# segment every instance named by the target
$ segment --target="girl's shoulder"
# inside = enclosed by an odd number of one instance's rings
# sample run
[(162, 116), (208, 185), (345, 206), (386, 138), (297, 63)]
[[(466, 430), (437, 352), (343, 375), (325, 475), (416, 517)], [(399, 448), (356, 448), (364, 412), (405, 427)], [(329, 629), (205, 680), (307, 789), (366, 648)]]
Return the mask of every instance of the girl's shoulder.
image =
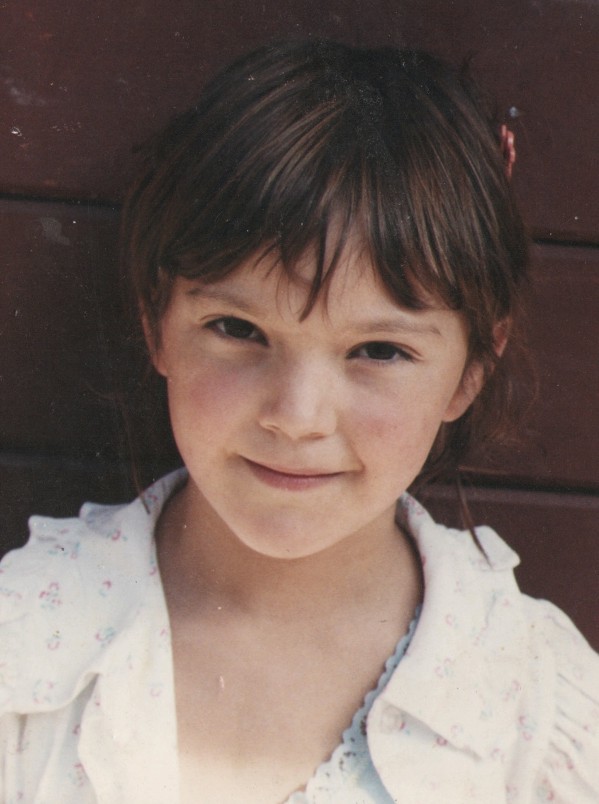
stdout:
[(131, 592), (124, 592), (123, 574), (118, 567), (130, 562), (131, 555), (125, 555), (125, 538), (118, 525), (124, 509), (86, 505), (78, 518), (58, 519), (36, 516), (30, 518), (30, 536), (26, 545), (7, 554), (0, 565), (0, 711), (22, 713), (45, 711), (59, 707), (77, 694), (80, 680), (97, 666), (103, 650), (115, 634), (115, 623), (122, 621), (123, 602), (132, 603)]
[[(421, 554), (425, 579), (425, 595), (421, 617), (405, 660), (400, 665), (383, 698), (408, 716), (404, 723), (427, 724), (431, 738), (428, 745), (447, 745), (481, 761), (489, 774), (500, 768), (513, 802), (550, 800), (588, 802), (599, 800), (599, 657), (567, 616), (551, 602), (529, 598), (519, 590), (513, 571), (520, 559), (490, 527), (476, 528), (481, 550), (468, 532), (453, 530), (436, 523), (416, 502), (403, 500), (402, 509)], [(475, 800), (496, 800), (486, 794)], [(529, 785), (534, 783), (534, 796)]]
[(101, 569), (104, 562), (100, 561), (106, 544), (118, 541), (121, 537), (118, 524), (122, 507), (109, 507), (86, 504), (78, 517), (60, 519), (33, 515), (29, 520), (29, 538), (25, 545), (6, 554), (0, 563), (0, 623), (10, 622), (13, 618), (35, 610), (43, 612), (60, 612), (65, 604), (64, 595), (68, 589), (71, 593), (76, 589), (82, 590), (93, 573)]
[(132, 532), (130, 510), (136, 506), (108, 506), (86, 503), (81, 509), (79, 516), (70, 518), (54, 518), (36, 515), (29, 518), (29, 538), (25, 545), (6, 554), (0, 563), (0, 623), (10, 621), (14, 616), (35, 610), (46, 612), (62, 612), (67, 601), (73, 602), (73, 594), (83, 594), (95, 576), (110, 575), (126, 550), (133, 534), (139, 535), (138, 528)]
[(26, 545), (7, 554), (0, 563), (0, 711), (36, 711), (56, 708), (75, 694), (79, 683), (101, 666), (110, 649), (143, 608), (160, 600), (160, 582), (154, 547), (154, 527), (164, 502), (175, 487), (176, 477), (168, 476), (130, 504), (108, 506), (86, 502), (77, 517), (62, 519), (34, 516), (29, 519), (30, 535)]
[[(410, 498), (402, 501), (408, 524), (419, 549), (425, 578), (425, 597), (423, 614), (430, 617), (436, 645), (446, 642), (453, 648), (484, 656), (486, 670), (517, 663), (522, 667), (543, 664), (545, 670), (553, 673), (556, 679), (570, 678), (586, 688), (587, 693), (599, 703), (599, 654), (594, 651), (569, 617), (559, 608), (547, 600), (532, 598), (520, 590), (514, 571), (520, 562), (519, 555), (491, 528), (487, 526), (476, 527), (477, 544), (469, 531), (456, 530), (435, 522), (417, 502)], [(448, 638), (448, 634), (455, 635), (455, 644)]]
[(129, 504), (107, 505), (88, 502), (82, 506), (78, 516), (69, 518), (55, 518), (43, 516), (32, 516), (29, 520), (29, 539), (24, 546), (6, 554), (0, 563), (0, 623), (10, 620), (15, 614), (31, 608), (46, 611), (63, 611), (66, 601), (62, 592), (83, 595), (88, 599), (95, 583), (99, 583), (101, 595), (107, 597), (115, 583), (128, 579), (135, 579), (138, 573), (146, 574), (148, 562), (154, 562), (154, 528), (165, 502), (185, 477), (179, 470), (161, 478)]

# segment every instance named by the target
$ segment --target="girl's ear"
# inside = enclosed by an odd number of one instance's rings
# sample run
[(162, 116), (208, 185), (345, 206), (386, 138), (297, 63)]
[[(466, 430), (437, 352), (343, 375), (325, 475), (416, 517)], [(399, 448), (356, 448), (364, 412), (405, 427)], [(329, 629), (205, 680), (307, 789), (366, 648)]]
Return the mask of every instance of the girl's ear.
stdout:
[(485, 374), (483, 364), (480, 360), (472, 360), (466, 367), (458, 387), (455, 392), (448, 405), (444, 414), (443, 421), (447, 423), (455, 421), (463, 415), (474, 401), (480, 392), (484, 384)]
[(494, 349), (497, 359), (501, 357), (507, 345), (512, 325), (512, 319), (508, 317), (499, 321), (494, 325), (493, 334)]
[[(454, 421), (461, 417), (474, 401), (482, 389), (485, 382), (485, 368), (482, 360), (472, 360), (466, 368), (459, 386), (447, 407), (443, 421), (448, 422)], [(507, 318), (499, 321), (494, 325), (493, 332), (494, 351), (497, 358), (501, 357), (507, 345), (511, 326), (511, 320)], [(491, 372), (494, 364), (491, 364)]]
[(143, 309), (140, 315), (146, 344), (151, 361), (156, 371), (163, 376), (167, 377), (163, 361), (163, 356), (160, 341), (160, 337), (150, 323), (146, 313)]

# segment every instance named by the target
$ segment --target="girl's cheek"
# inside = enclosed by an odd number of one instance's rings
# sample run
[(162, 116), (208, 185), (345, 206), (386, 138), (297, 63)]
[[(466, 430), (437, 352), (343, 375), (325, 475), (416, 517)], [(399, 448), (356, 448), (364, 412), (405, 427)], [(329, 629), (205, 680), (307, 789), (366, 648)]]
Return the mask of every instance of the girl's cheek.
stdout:
[(169, 394), (182, 405), (190, 405), (191, 412), (200, 413), (204, 416), (225, 416), (230, 414), (234, 408), (249, 406), (253, 390), (258, 385), (251, 372), (238, 366), (216, 365), (211, 360), (207, 364), (186, 366), (171, 383)]
[(353, 432), (360, 432), (367, 441), (378, 441), (383, 448), (389, 445), (401, 445), (402, 449), (414, 449), (418, 452), (428, 453), (440, 424), (440, 417), (437, 411), (432, 408), (425, 394), (420, 394), (413, 388), (386, 395), (382, 398), (357, 399), (352, 411)]
[(406, 435), (410, 432), (409, 415), (406, 410), (406, 406), (400, 398), (382, 399), (375, 397), (367, 398), (357, 397), (351, 408), (351, 415), (347, 417), (342, 417), (341, 421), (346, 422), (349, 438), (358, 438), (367, 445), (379, 444), (383, 450), (388, 443), (397, 443), (401, 440), (406, 441)]

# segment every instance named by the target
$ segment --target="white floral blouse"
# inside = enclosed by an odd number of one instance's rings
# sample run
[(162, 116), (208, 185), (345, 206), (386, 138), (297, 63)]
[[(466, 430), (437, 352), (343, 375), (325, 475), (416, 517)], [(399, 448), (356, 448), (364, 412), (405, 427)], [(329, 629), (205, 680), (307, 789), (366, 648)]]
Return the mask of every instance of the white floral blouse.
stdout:
[[(175, 706), (168, 617), (154, 550), (153, 530), (163, 504), (186, 474), (179, 472), (165, 477), (128, 506), (84, 505), (78, 518), (60, 520), (32, 517), (30, 544), (7, 555), (0, 566), (0, 803), (5, 804), (176, 804), (179, 798)], [(516, 803), (589, 804), (599, 802), (599, 656), (592, 651), (565, 615), (547, 602), (533, 600), (519, 593), (512, 573), (518, 557), (488, 527), (477, 530), (488, 559), (476, 548), (469, 534), (440, 527), (411, 496), (403, 495), (397, 515), (419, 545), (425, 580), (425, 595), (418, 622), (405, 651), (371, 697), (366, 723), (367, 759), (386, 800), (410, 804)], [(309, 804), (373, 802), (352, 786), (352, 774), (345, 774), (336, 790), (309, 783), (303, 800)]]

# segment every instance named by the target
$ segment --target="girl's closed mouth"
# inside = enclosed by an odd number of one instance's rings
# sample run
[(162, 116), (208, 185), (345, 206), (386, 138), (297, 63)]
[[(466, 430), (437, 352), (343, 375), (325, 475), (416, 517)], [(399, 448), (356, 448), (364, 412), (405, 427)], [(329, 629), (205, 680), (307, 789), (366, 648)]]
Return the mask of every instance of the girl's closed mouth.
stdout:
[(259, 463), (244, 457), (244, 460), (255, 476), (269, 485), (281, 488), (294, 489), (304, 489), (316, 487), (340, 476), (344, 472), (334, 471), (312, 467), (293, 467), (273, 466)]

